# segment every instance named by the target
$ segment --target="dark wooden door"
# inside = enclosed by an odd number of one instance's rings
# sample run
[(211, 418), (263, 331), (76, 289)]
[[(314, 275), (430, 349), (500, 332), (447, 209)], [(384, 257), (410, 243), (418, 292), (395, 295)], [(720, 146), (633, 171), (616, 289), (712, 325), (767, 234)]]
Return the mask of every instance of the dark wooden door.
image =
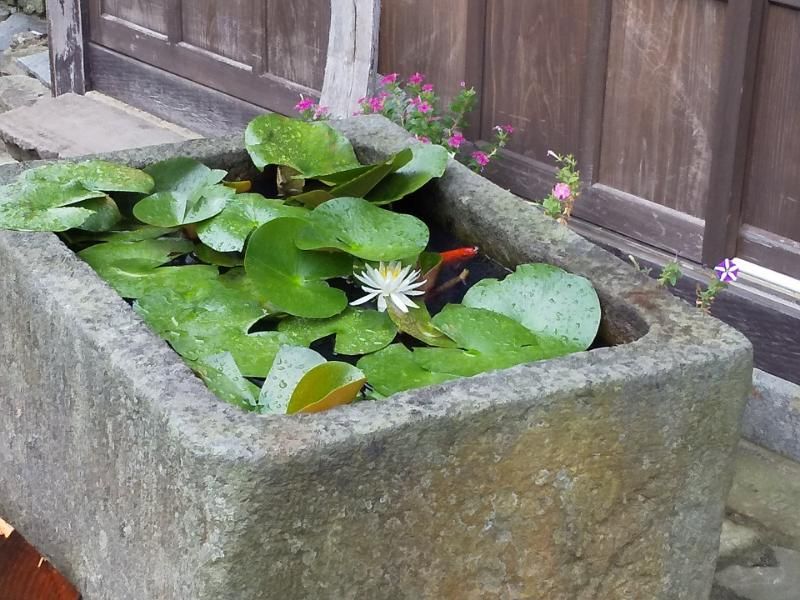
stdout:
[(89, 71), (96, 88), (122, 84), (120, 67), (130, 75), (131, 64), (115, 59), (126, 56), (142, 64), (208, 87), (256, 106), (283, 112), (290, 112), (300, 94), (318, 96), (323, 81), (330, 16), (329, 0), (100, 0), (88, 0), (89, 40)]

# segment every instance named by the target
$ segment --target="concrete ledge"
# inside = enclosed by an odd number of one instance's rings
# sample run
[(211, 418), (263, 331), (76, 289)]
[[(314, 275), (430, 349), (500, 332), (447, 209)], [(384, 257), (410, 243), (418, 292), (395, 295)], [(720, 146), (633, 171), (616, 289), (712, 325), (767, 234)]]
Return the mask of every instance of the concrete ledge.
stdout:
[[(452, 162), (444, 178), (418, 199), (438, 222), (508, 265), (543, 260), (591, 278), (605, 308), (601, 334), (611, 346), (341, 408), (317, 415), (290, 417), (248, 415), (215, 399), (164, 342), (151, 333), (124, 302), (53, 235), (0, 232), (0, 462), (0, 504), (5, 515), (77, 585), (86, 599), (268, 599), (537, 599), (646, 598), (656, 600), (695, 600), (709, 596), (743, 404), (753, 384), (750, 342), (734, 330), (678, 301), (623, 263), (462, 166)], [(178, 154), (198, 157), (212, 166), (248, 169), (239, 139), (201, 141), (118, 154), (114, 158), (136, 166)], [(379, 158), (409, 143), (407, 134), (379, 117), (337, 121), (364, 159)], [(19, 172), (14, 166), (0, 169), (0, 180)]]
[(800, 463), (800, 386), (758, 370), (754, 370), (753, 391), (747, 403), (743, 419), (743, 436), (750, 441), (778, 453)]

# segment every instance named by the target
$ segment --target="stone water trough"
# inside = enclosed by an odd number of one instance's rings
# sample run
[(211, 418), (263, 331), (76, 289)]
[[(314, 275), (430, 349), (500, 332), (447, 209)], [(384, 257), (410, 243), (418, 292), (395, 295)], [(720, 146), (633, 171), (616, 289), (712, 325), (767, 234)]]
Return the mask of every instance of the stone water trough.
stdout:
[[(602, 348), (308, 416), (255, 416), (218, 401), (170, 348), (141, 322), (133, 310), (52, 234), (0, 233), (0, 511), (91, 600), (412, 599), (703, 600), (710, 590), (725, 499), (731, 479), (731, 458), (752, 373), (750, 343), (734, 330), (680, 302), (622, 262), (549, 219), (538, 210), (453, 162), (425, 199), (426, 217), (508, 266), (526, 262), (548, 262), (591, 279), (603, 302)], [(237, 173), (250, 164), (240, 139), (196, 141), (114, 154), (111, 158), (136, 166), (185, 154)], [(365, 160), (375, 160), (409, 143), (406, 133), (377, 116), (336, 122)], [(10, 165), (0, 175), (5, 182), (21, 169)]]

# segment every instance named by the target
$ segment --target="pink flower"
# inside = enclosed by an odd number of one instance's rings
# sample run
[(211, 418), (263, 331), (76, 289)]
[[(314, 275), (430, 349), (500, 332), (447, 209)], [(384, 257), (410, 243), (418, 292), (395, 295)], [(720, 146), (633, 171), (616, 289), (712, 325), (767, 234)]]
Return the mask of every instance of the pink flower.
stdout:
[(398, 73), (390, 73), (390, 74), (383, 76), (380, 81), (380, 85), (384, 86), (396, 83), (397, 79), (398, 79), (399, 75)]
[(409, 84), (414, 85), (418, 85), (424, 82), (425, 77), (422, 73), (416, 72), (411, 76), (409, 77), (408, 82)]
[(465, 88), (466, 86), (466, 82), (464, 81), (460, 81), (460, 86), (461, 88)]
[(565, 183), (559, 183), (554, 186), (552, 192), (554, 197), (558, 200), (562, 202), (568, 200), (572, 195), (572, 191), (569, 185)]
[(430, 139), (426, 136), (422, 135), (415, 135), (416, 139), (425, 144), (429, 144), (431, 143)]
[(508, 124), (500, 127), (505, 131), (506, 134), (510, 135), (514, 133), (514, 128), (512, 125)]
[(459, 132), (455, 132), (447, 141), (447, 143), (450, 147), (454, 149), (458, 149), (465, 141), (465, 137)]
[(371, 110), (375, 113), (379, 113), (383, 110), (384, 106), (384, 98), (378, 96), (368, 98), (367, 102)]
[(429, 93), (433, 92), (434, 90), (434, 85), (429, 83), (422, 86), (422, 92)]
[(479, 151), (474, 151), (471, 156), (479, 166), (484, 167), (490, 162), (490, 158), (485, 152)]
[(422, 113), (425, 114), (429, 113), (433, 110), (432, 106), (428, 102), (420, 100), (416, 105), (417, 110)]
[(314, 110), (313, 118), (316, 120), (329, 116), (330, 110), (328, 107), (321, 106), (317, 105)]
[(312, 110), (316, 105), (316, 104), (312, 98), (305, 98), (301, 95), (301, 99), (295, 106), (295, 110), (299, 112), (304, 112), (308, 110)]

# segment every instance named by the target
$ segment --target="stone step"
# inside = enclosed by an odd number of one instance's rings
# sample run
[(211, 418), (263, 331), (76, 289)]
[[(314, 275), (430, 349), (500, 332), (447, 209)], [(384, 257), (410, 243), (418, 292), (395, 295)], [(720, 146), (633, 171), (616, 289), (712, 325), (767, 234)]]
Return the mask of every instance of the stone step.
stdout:
[(19, 160), (67, 158), (91, 154), (181, 141), (195, 136), (179, 128), (164, 126), (156, 121), (109, 102), (101, 101), (93, 97), (67, 94), (56, 98), (46, 97), (29, 106), (12, 110), (0, 115), (0, 137), (5, 143), (11, 155)]
[(800, 386), (756, 369), (753, 378), (753, 392), (747, 404), (743, 419), (742, 433), (746, 439), (796, 461), (800, 462)]

